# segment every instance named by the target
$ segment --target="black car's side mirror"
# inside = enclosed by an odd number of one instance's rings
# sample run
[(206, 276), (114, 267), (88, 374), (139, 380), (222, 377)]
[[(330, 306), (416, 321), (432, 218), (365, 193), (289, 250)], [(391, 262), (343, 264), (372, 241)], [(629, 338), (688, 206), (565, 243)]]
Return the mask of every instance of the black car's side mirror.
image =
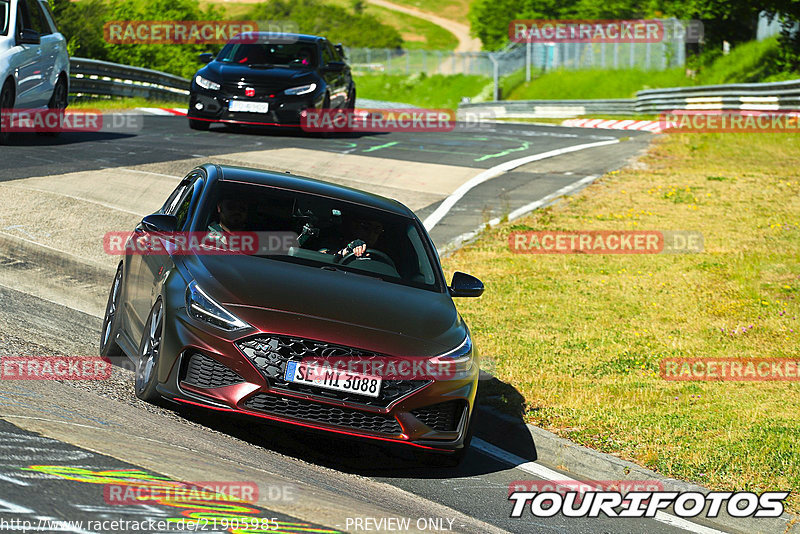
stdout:
[(344, 62), (334, 61), (328, 63), (323, 67), (327, 71), (336, 72), (340, 72), (344, 70), (346, 65)]
[(347, 57), (345, 53), (344, 48), (342, 44), (335, 44), (334, 47), (343, 59)]
[(152, 214), (144, 217), (142, 221), (142, 226), (145, 231), (152, 232), (159, 232), (164, 233), (176, 231), (178, 222), (176, 217), (174, 215), (158, 214)]
[(478, 278), (462, 272), (455, 272), (449, 290), (451, 297), (478, 297), (482, 295), (485, 289), (483, 284)]
[(41, 38), (39, 33), (31, 29), (26, 28), (21, 31), (17, 40), (17, 44), (28, 44), (37, 45), (41, 43)]
[(214, 60), (214, 56), (212, 53), (201, 53), (203, 54), (199, 54), (198, 59), (199, 62), (207, 64)]

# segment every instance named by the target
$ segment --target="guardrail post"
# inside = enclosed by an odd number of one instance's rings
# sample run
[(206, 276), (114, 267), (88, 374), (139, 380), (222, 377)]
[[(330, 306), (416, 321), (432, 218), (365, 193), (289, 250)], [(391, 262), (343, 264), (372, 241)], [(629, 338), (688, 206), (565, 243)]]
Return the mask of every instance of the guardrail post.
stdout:
[(529, 39), (526, 44), (526, 82), (531, 82), (531, 48), (532, 44)]
[(499, 62), (495, 57), (495, 53), (490, 53), (489, 57), (493, 64), (493, 79), (494, 83), (493, 94), (493, 100), (498, 102), (499, 98)]

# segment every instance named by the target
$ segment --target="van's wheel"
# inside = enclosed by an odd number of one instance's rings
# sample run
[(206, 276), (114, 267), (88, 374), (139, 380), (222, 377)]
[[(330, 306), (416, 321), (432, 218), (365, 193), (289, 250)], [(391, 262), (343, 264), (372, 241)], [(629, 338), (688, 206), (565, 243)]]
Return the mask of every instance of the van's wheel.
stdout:
[[(0, 91), (0, 113), (4, 113), (14, 108), (14, 90), (10, 81), (7, 81)], [(8, 142), (10, 135), (8, 129), (3, 130), (0, 124), (0, 145), (5, 144)]]

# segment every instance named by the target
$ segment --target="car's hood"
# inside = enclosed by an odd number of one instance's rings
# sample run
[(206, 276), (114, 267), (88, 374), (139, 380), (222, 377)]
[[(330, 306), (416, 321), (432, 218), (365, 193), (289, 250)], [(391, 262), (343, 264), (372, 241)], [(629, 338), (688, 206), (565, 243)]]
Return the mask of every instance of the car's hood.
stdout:
[(409, 287), (358, 274), (335, 271), (250, 256), (187, 256), (182, 259), (183, 266), (202, 289), (236, 315), (262, 331), (305, 337), (396, 355), (432, 356), (456, 347), (464, 338), (467, 331), (448, 294)]
[(310, 81), (314, 78), (313, 72), (305, 68), (274, 67), (270, 68), (253, 68), (243, 65), (225, 63), (214, 61), (199, 71), (200, 75), (217, 82), (237, 82), (241, 81), (254, 84), (267, 83), (289, 87), (295, 85), (301, 85), (305, 82)]

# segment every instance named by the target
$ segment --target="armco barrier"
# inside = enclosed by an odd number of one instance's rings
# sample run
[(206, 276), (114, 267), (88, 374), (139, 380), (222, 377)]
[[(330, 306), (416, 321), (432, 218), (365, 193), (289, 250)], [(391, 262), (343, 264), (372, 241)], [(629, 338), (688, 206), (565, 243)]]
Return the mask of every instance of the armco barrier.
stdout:
[(84, 58), (72, 57), (70, 61), (70, 90), (72, 94), (92, 96), (139, 97), (156, 100), (188, 100), (190, 80), (155, 70)]
[(719, 85), (683, 87), (641, 91), (637, 93), (635, 109), (637, 113), (655, 113), (677, 109), (714, 110), (777, 110), (798, 109), (800, 105), (800, 80), (768, 83), (754, 83)]
[(460, 109), (468, 110), (474, 114), (498, 117), (541, 118), (549, 117), (568, 118), (584, 115), (613, 115), (628, 116), (636, 114), (653, 114), (673, 110), (779, 110), (800, 109), (800, 79), (782, 82), (766, 83), (755, 83), (682, 87), (639, 91), (634, 99), (578, 100), (542, 100), (498, 101), (460, 104)]

